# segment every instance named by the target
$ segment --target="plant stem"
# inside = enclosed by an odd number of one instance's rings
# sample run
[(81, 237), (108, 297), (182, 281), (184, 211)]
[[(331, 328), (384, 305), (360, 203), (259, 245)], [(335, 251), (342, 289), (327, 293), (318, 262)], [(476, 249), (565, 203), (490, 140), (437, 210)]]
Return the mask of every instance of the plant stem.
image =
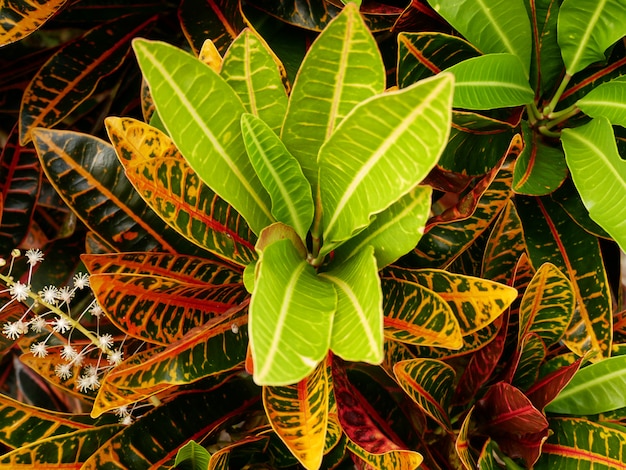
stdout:
[(543, 109), (543, 114), (550, 119), (552, 119), (552, 113), (556, 106), (560, 98), (572, 77), (572, 76), (566, 73), (562, 81), (550, 102), (547, 107)]
[(580, 109), (573, 105), (563, 110), (558, 112), (552, 113), (552, 119), (545, 123), (546, 129), (551, 129), (555, 126), (565, 121), (571, 117), (579, 113)]
[(537, 108), (535, 103), (531, 101), (531, 103), (526, 105), (526, 108), (530, 123), (533, 125), (537, 122), (541, 120), (542, 118), (541, 114)]
[(315, 214), (312, 229), (311, 227), (312, 245), (312, 254), (311, 259), (315, 260), (318, 257), (321, 246), (321, 230), (322, 214), (321, 193), (318, 185), (316, 189), (315, 208)]
[[(28, 295), (36, 304), (41, 305), (48, 309), (58, 316), (64, 319), (75, 329), (81, 332), (86, 337), (97, 347), (102, 350), (105, 354), (109, 355), (114, 352), (107, 347), (101, 348), (99, 338), (73, 318), (62, 310), (57, 307), (44, 302), (39, 295), (29, 290)], [(15, 284), (12, 278), (4, 275), (0, 274), (0, 280), (6, 285), (10, 287)]]
[(560, 133), (558, 132), (552, 131), (548, 129), (545, 125), (543, 125), (538, 128), (539, 133), (547, 137), (554, 138), (560, 138)]

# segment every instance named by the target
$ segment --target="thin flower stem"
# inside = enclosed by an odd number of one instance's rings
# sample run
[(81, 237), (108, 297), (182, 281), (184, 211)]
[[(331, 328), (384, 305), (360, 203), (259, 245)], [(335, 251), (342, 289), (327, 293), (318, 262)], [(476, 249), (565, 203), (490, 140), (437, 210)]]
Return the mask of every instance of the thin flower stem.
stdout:
[[(75, 320), (68, 314), (64, 312), (59, 308), (44, 301), (36, 293), (29, 291), (27, 295), (35, 302), (40, 305), (41, 305), (50, 310), (55, 314), (64, 319), (75, 329), (79, 331), (95, 345), (98, 346), (99, 342), (97, 336), (92, 333), (79, 322)], [(14, 285), (15, 281), (11, 278), (0, 273), (0, 280), (8, 286)], [(99, 348), (106, 354), (110, 354), (113, 352), (107, 347), (103, 348)]]

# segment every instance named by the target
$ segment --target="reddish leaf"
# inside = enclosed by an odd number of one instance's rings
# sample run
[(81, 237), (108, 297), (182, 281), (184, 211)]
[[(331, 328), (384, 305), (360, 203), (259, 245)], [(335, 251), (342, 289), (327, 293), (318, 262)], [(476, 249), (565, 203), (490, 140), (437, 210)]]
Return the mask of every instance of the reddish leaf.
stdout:
[(577, 361), (570, 365), (562, 367), (550, 373), (539, 380), (531, 387), (526, 391), (526, 395), (537, 409), (542, 410), (552, 401), (567, 384), (578, 370), (584, 358), (580, 357)]

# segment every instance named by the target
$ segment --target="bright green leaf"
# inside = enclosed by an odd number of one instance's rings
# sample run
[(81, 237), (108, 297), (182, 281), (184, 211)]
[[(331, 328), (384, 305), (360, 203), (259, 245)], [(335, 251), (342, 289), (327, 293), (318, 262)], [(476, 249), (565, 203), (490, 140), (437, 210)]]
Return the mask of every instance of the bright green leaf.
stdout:
[(254, 290), (250, 304), (249, 323), (250, 346), (254, 365), (254, 379), (257, 384), (268, 385), (287, 385), (295, 383), (306, 377), (327, 354), (330, 344), (332, 317), (336, 309), (337, 297), (333, 286), (316, 275), (314, 268), (303, 259), (290, 240), (283, 238), (265, 247), (260, 258)]
[(534, 92), (530, 87), (523, 67), (517, 55), (504, 54), (491, 54), (468, 59), (445, 70), (455, 75), (455, 87), (453, 104), (455, 108), (476, 109), (490, 109), (516, 106), (530, 103), (534, 97)]
[(290, 98), (287, 113), (282, 130), (281, 137), (286, 146), (299, 161), (307, 178), (311, 183), (315, 193), (318, 179), (317, 157), (319, 149), (347, 114), (358, 104), (364, 100), (383, 92), (385, 85), (385, 69), (376, 42), (362, 20), (356, 5), (346, 5), (342, 12), (328, 25), (311, 46), (298, 72)]
[(247, 111), (263, 119), (273, 131), (278, 133), (282, 124), (287, 107), (287, 95), (283, 82), (285, 72), (279, 60), (260, 37), (247, 28), (232, 43), (224, 57), (220, 74), (241, 99)]
[(425, 224), (430, 212), (432, 189), (426, 186), (419, 186), (388, 208), (376, 216), (374, 222), (356, 236), (352, 238), (338, 248), (334, 254), (336, 262), (347, 259), (357, 254), (369, 245), (374, 247), (378, 268), (381, 269), (395, 261), (415, 247), (423, 233)]
[(383, 327), (382, 294), (376, 261), (372, 247), (367, 247), (358, 254), (327, 272), (321, 273), (320, 276), (332, 283), (337, 293), (337, 309), (334, 317), (331, 340), (331, 348), (334, 353), (346, 360), (367, 362), (377, 364), (383, 360)]
[(182, 470), (207, 470), (211, 456), (211, 454), (206, 449), (192, 440), (179, 449), (177, 453), (174, 465), (175, 465)]
[(557, 413), (581, 415), (587, 415), (601, 413), (621, 408), (626, 406), (626, 396), (624, 392), (626, 388), (626, 356), (615, 356), (587, 366), (580, 369), (568, 384), (551, 403), (547, 405), (546, 411)]
[(522, 0), (428, 0), (429, 4), (468, 40), (486, 54), (495, 53), (505, 53), (517, 55), (522, 62), (527, 77), (528, 75), (532, 48), (531, 35), (531, 27), (526, 9)]
[(261, 182), (269, 194), (272, 202), (272, 215), (279, 221), (292, 227), (304, 242), (310, 226), (313, 220), (314, 204), (310, 185), (304, 175), (298, 162), (289, 152), (279, 138), (262, 119), (247, 113), (241, 116), (241, 125), (242, 133), (248, 154), (252, 163)]
[(626, 127), (626, 81), (617, 79), (607, 82), (600, 85), (585, 96), (576, 102), (576, 106), (589, 116), (594, 117), (605, 117), (613, 124)]
[(354, 109), (320, 150), (320, 186), (322, 206), (324, 210), (323, 227), (324, 243), (321, 253), (325, 254), (370, 224), (372, 216), (387, 208), (416, 186), (428, 173), (435, 164), (447, 141), (450, 126), (453, 77), (449, 74), (440, 74), (399, 91), (387, 93), (367, 101)]
[(228, 202), (242, 215), (257, 234), (273, 221), (270, 209), (270, 199), (258, 179), (247, 156), (240, 129), (240, 117), (245, 111), (239, 98), (228, 84), (208, 66), (183, 51), (165, 43), (136, 39), (133, 43), (141, 69), (149, 84), (156, 108), (172, 139), (190, 165), (207, 185)]
[(559, 9), (558, 26), (558, 41), (567, 72), (570, 76), (583, 69), (592, 63), (604, 60), (604, 53), (606, 49), (626, 34), (626, 10), (623, 0), (565, 0)]
[(561, 139), (573, 180), (589, 213), (590, 217), (611, 235), (624, 251), (626, 249), (626, 206), (624, 202), (626, 198), (626, 163), (619, 155), (611, 125), (607, 118), (597, 118), (585, 125), (575, 128), (563, 130)]

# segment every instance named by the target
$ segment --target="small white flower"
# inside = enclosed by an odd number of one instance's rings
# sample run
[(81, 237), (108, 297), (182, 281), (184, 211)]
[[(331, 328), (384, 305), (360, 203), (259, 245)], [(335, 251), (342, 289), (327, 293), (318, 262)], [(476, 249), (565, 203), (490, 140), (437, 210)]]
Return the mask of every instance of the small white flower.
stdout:
[(30, 286), (27, 284), (23, 284), (17, 280), (10, 288), (9, 292), (12, 297), (19, 302), (21, 302), (27, 299), (30, 292)]
[(103, 350), (111, 348), (113, 346), (114, 342), (113, 336), (110, 334), (105, 334), (98, 336), (98, 338), (99, 348)]
[(44, 255), (42, 251), (38, 249), (30, 249), (26, 251), (26, 253), (27, 261), (29, 265), (34, 266), (40, 262), (44, 260)]
[(39, 292), (39, 295), (44, 302), (50, 305), (55, 305), (59, 297), (59, 290), (54, 286), (50, 285), (43, 288), (43, 290)]
[(82, 351), (77, 353), (72, 361), (73, 363), (77, 365), (81, 365), (84, 361), (85, 357), (85, 355)]
[(99, 304), (95, 303), (94, 304), (89, 311), (91, 315), (97, 318), (98, 318), (103, 315), (103, 311)]
[(65, 363), (59, 363), (55, 365), (55, 374), (62, 380), (66, 380), (72, 376), (71, 364)]
[(85, 273), (78, 273), (73, 277), (73, 282), (75, 287), (80, 290), (84, 288), (89, 286), (89, 275)]
[(91, 381), (89, 376), (81, 375), (76, 381), (76, 385), (79, 391), (84, 393), (91, 389)]
[(16, 248), (11, 251), (11, 255), (13, 258), (17, 258), (17, 257), (21, 256), (21, 251), (18, 249)]
[(62, 351), (60, 355), (63, 359), (69, 362), (73, 361), (78, 355), (78, 353), (74, 347), (69, 344), (65, 344), (67, 345), (64, 345)]
[(46, 319), (39, 315), (36, 315), (31, 319), (29, 323), (30, 327), (31, 330), (36, 333), (40, 333), (46, 328), (47, 324)]
[(6, 266), (7, 262), (5, 258), (0, 258), (0, 267), (2, 267)]
[(24, 334), (28, 333), (28, 325), (24, 321), (18, 320), (19, 321), (5, 323), (3, 327), (3, 334), (11, 340), (15, 340)]
[(130, 414), (125, 416), (124, 415), (121, 419), (120, 417), (120, 424), (127, 426), (131, 425), (133, 422), (132, 416)]
[(58, 290), (58, 298), (64, 303), (69, 304), (73, 298), (74, 296), (74, 289), (68, 286), (65, 286)]
[(124, 406), (118, 407), (119, 408), (115, 409), (114, 414), (119, 417), (123, 417), (131, 415), (127, 405), (122, 405)]
[(123, 353), (120, 348), (116, 350), (114, 350), (111, 354), (107, 355), (107, 360), (110, 365), (112, 365), (116, 366), (123, 362)]
[(62, 317), (58, 317), (52, 322), (54, 331), (59, 333), (64, 334), (71, 329), (71, 325), (70, 323), (66, 318)]
[(100, 387), (100, 383), (97, 374), (93, 373), (95, 374), (89, 374), (87, 377), (89, 381), (89, 386), (90, 390), (96, 390)]
[(38, 358), (43, 358), (47, 356), (48, 355), (47, 346), (45, 342), (46, 341), (40, 341), (42, 342), (35, 343), (30, 346), (30, 350), (33, 355), (34, 356)]

